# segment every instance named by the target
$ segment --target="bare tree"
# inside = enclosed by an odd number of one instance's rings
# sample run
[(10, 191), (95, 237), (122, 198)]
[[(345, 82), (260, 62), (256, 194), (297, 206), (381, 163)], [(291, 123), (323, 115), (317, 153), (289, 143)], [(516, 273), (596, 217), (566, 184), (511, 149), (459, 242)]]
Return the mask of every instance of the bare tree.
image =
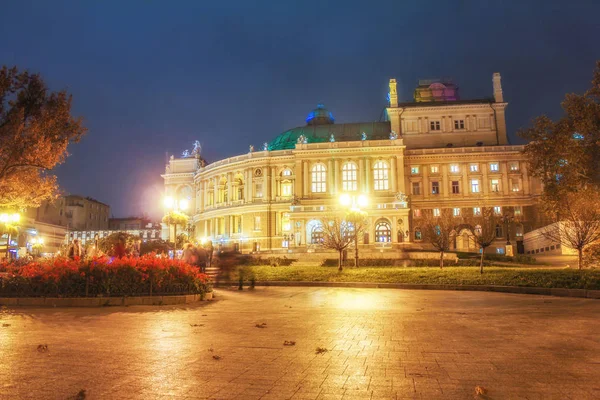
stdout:
[(544, 211), (553, 218), (554, 223), (546, 227), (541, 229), (541, 235), (547, 239), (577, 251), (578, 257), (578, 268), (582, 269), (584, 265), (583, 260), (583, 253), (590, 246), (600, 241), (600, 194), (597, 188), (588, 187), (575, 192), (565, 193), (560, 200), (547, 200), (543, 203)]
[(341, 214), (331, 214), (321, 219), (323, 234), (323, 248), (336, 250), (339, 254), (338, 270), (342, 272), (343, 268), (342, 264), (343, 258), (343, 253), (354, 240), (354, 234), (351, 225), (345, 220)]
[(353, 238), (353, 242), (355, 249), (355, 261), (354, 266), (357, 267), (359, 266), (359, 250), (358, 246), (359, 242), (359, 238), (364, 235), (368, 227), (367, 213), (363, 211), (355, 210), (350, 210), (346, 215), (346, 219), (351, 225), (351, 233)]
[(465, 220), (472, 228), (474, 236), (473, 237), (475, 242), (479, 248), (481, 253), (480, 260), (480, 273), (483, 274), (483, 263), (486, 249), (490, 246), (497, 237), (497, 229), (502, 223), (502, 215), (493, 207), (476, 207), (477, 211), (473, 210), (469, 210), (467, 215), (465, 215)]
[(462, 220), (462, 215), (454, 215), (453, 209), (441, 209), (439, 215), (435, 216), (432, 210), (423, 210), (421, 225), (423, 239), (431, 244), (440, 254), (440, 270), (444, 265), (444, 253), (449, 251), (452, 243), (456, 234), (456, 228)]

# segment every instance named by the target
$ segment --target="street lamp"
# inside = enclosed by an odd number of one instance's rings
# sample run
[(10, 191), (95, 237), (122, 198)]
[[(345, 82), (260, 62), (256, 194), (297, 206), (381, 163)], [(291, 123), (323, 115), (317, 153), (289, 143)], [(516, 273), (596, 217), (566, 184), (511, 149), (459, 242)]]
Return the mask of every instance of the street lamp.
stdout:
[[(171, 213), (179, 210), (184, 211), (188, 209), (189, 203), (187, 199), (182, 199), (178, 201), (172, 197), (169, 196), (165, 197), (163, 202), (165, 207), (168, 211), (167, 217), (167, 222), (169, 234), (169, 242), (170, 240)], [(177, 234), (176, 236), (177, 228), (177, 224), (174, 224), (174, 247), (177, 251)]]
[[(347, 209), (349, 217), (356, 213), (360, 217), (362, 210), (368, 206), (369, 200), (367, 196), (363, 194), (357, 195), (352, 195), (345, 193), (340, 196), (339, 201), (342, 206)], [(351, 218), (354, 221), (349, 221), (352, 225), (354, 229), (355, 262), (355, 267), (358, 267), (359, 263), (358, 246), (358, 218)]]
[[(10, 214), (6, 213), (2, 213), (1, 215), (0, 213), (0, 223), (4, 223), (6, 227), (9, 223), (17, 223), (20, 221), (20, 217), (21, 217), (19, 213), (14, 213)], [(7, 238), (6, 247), (6, 258), (8, 259), (9, 255), (9, 251), (11, 238), (11, 234), (10, 229), (6, 229)]]
[(514, 217), (507, 213), (504, 215), (501, 220), (505, 226), (506, 228), (506, 248), (505, 255), (507, 256), (511, 256), (513, 255), (513, 251), (512, 246), (510, 242), (510, 238), (509, 233), (510, 223), (513, 221)]

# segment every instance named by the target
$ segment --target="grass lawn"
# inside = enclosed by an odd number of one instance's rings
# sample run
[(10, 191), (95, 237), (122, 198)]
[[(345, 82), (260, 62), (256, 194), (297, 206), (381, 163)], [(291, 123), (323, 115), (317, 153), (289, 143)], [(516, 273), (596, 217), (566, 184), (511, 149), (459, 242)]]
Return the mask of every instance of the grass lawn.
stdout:
[[(583, 289), (600, 290), (600, 270), (546, 269), (532, 269), (497, 267), (486, 267), (482, 276), (478, 267), (446, 267), (442, 270), (434, 267), (346, 267), (342, 272), (338, 272), (336, 267), (330, 267), (293, 265), (284, 267), (259, 266), (241, 267), (246, 281), (253, 275), (257, 281), (299, 281), (344, 282), (395, 283), (426, 284), (480, 285), (523, 286), (534, 287)], [(237, 282), (240, 276), (236, 274), (231, 278)]]

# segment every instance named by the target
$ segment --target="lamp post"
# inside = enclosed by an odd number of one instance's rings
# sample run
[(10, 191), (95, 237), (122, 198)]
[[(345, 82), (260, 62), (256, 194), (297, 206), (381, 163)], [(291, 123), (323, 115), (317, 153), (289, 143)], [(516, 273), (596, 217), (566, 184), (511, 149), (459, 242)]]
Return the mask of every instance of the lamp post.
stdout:
[[(361, 210), (367, 207), (369, 202), (367, 196), (363, 194), (358, 195), (342, 194), (339, 199), (340, 205), (347, 210), (347, 215), (351, 216), (356, 215), (360, 215), (363, 211)], [(358, 218), (351, 218), (351, 222), (353, 226), (354, 232), (355, 261), (355, 267), (358, 267), (359, 263), (358, 238)]]
[(11, 238), (11, 234), (10, 229), (8, 226), (9, 222), (15, 223), (19, 222), (21, 217), (19, 213), (7, 214), (8, 213), (3, 213), (1, 214), (0, 215), (0, 222), (4, 224), (7, 229), (6, 230), (7, 237), (6, 252), (6, 258), (8, 259), (9, 255), (9, 251)]
[[(164, 200), (164, 205), (167, 210), (167, 222), (169, 234), (169, 242), (170, 240), (170, 228), (172, 220), (172, 213), (180, 210), (185, 211), (188, 207), (188, 202), (185, 198), (178, 201), (172, 197), (168, 196)], [(174, 250), (177, 250), (177, 222), (174, 225)]]
[(502, 221), (506, 228), (506, 248), (505, 255), (509, 256), (513, 256), (513, 251), (512, 246), (510, 242), (509, 230), (510, 224), (513, 220), (513, 216), (509, 215), (511, 214), (506, 213), (502, 218)]

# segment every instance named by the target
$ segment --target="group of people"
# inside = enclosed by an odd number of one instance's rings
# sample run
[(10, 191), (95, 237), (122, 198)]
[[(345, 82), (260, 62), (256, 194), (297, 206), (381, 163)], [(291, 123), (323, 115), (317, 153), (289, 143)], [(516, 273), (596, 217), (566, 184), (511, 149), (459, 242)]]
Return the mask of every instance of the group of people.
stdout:
[[(214, 248), (211, 242), (204, 246), (200, 245), (196, 246), (191, 243), (186, 243), (183, 248), (181, 259), (187, 263), (198, 267), (202, 272), (206, 272), (206, 267), (211, 265)], [(79, 239), (74, 239), (68, 248), (67, 255), (71, 259), (88, 257), (89, 258), (99, 257), (104, 255), (96, 243), (88, 248), (86, 253)], [(113, 257), (120, 258), (127, 256), (136, 257), (140, 257), (140, 241), (135, 241), (132, 245), (127, 246), (125, 238), (119, 238), (112, 248), (108, 255)], [(158, 256), (163, 257), (169, 257), (164, 251)]]
[[(97, 239), (94, 244), (86, 249), (82, 247), (80, 239), (75, 238), (70, 244), (67, 251), (67, 256), (72, 259), (79, 258), (93, 258), (100, 257), (105, 255), (99, 247)], [(112, 247), (108, 255), (113, 257), (120, 258), (127, 256), (139, 257), (140, 255), (141, 240), (136, 240), (132, 245), (128, 246), (124, 237), (120, 237), (116, 243)]]
[(210, 267), (212, 260), (214, 248), (211, 242), (210, 242), (205, 246), (200, 245), (196, 246), (191, 243), (186, 243), (183, 248), (183, 252), (181, 256), (182, 260), (191, 265), (197, 266), (202, 272), (205, 272), (207, 266)]

